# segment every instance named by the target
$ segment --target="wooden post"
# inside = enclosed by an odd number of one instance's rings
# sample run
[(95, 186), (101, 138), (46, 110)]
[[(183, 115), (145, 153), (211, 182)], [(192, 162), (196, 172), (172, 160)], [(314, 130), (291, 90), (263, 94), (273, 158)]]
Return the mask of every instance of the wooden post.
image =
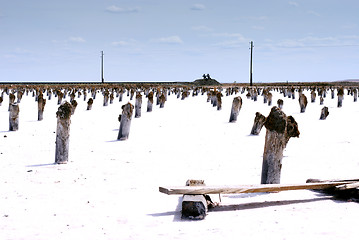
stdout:
[(279, 107), (282, 111), (283, 106), (283, 102), (284, 103), (282, 99), (278, 99), (277, 102), (278, 109)]
[(106, 90), (104, 93), (104, 99), (103, 106), (108, 106), (109, 94), (110, 93)]
[(229, 122), (235, 122), (237, 121), (237, 117), (242, 106), (242, 98), (239, 96), (233, 99), (231, 112)]
[(119, 118), (120, 122), (120, 127), (118, 136), (118, 140), (127, 140), (129, 135), (131, 122), (133, 111), (133, 106), (129, 101), (128, 103), (122, 106), (122, 116), (121, 114)]
[(217, 92), (216, 96), (217, 100), (217, 110), (221, 110), (222, 108), (222, 96), (223, 96), (221, 92)]
[(147, 112), (152, 112), (153, 100), (153, 92), (151, 91), (148, 95), (147, 110)]
[(300, 112), (303, 113), (305, 112), (307, 104), (307, 98), (304, 94), (300, 94), (299, 98)]
[[(202, 194), (194, 195), (186, 195), (186, 193), (183, 197), (182, 202), (182, 219), (199, 220), (200, 220), (204, 219), (207, 214), (208, 208), (207, 199), (206, 201), (206, 196)], [(205, 186), (204, 181), (202, 180), (187, 180), (186, 185), (187, 186)]]
[(43, 120), (43, 116), (44, 108), (46, 103), (46, 99), (44, 99), (42, 94), (40, 94), (38, 100), (38, 121), (42, 121)]
[(267, 94), (268, 106), (271, 106), (272, 104), (272, 93), (268, 92)]
[(60, 105), (62, 101), (64, 94), (60, 91), (58, 91), (57, 96), (58, 96), (58, 100), (57, 104)]
[(68, 161), (69, 151), (70, 127), (71, 121), (70, 119), (72, 111), (72, 105), (66, 101), (64, 103), (60, 105), (57, 112), (56, 111), (57, 121), (56, 140), (55, 161), (56, 164), (66, 164)]
[(87, 102), (87, 110), (91, 110), (92, 108), (93, 102), (93, 98), (89, 98), (89, 100)]
[(9, 96), (9, 104), (8, 111), (10, 111), (11, 104), (15, 103), (15, 95), (12, 93), (10, 93)]
[(337, 108), (342, 107), (342, 102), (344, 98), (344, 90), (343, 88), (339, 88), (338, 91), (337, 95), (338, 97), (338, 102), (337, 107), (339, 107)]
[(19, 105), (16, 103), (10, 103), (9, 108), (9, 131), (17, 131), (19, 128), (19, 110), (20, 112)]
[(313, 89), (311, 93), (311, 102), (314, 103), (316, 98), (316, 93)]
[(320, 105), (323, 105), (324, 101), (324, 99), (321, 95), (320, 97)]
[(354, 102), (357, 102), (358, 94), (358, 92), (356, 88), (352, 90), (354, 91), (353, 92)]
[(329, 114), (328, 107), (323, 107), (321, 111), (320, 120), (325, 120)]
[(78, 104), (76, 100), (72, 100), (71, 102), (72, 108), (71, 115), (73, 115), (74, 114)]
[(266, 120), (265, 116), (258, 112), (256, 112), (256, 116), (255, 117), (253, 126), (250, 134), (253, 135), (259, 135), (260, 132)]
[(291, 137), (299, 137), (300, 132), (299, 132), (297, 124), (295, 120), (292, 116), (287, 117), (278, 107), (273, 107), (265, 122), (266, 132), (265, 143), (263, 157), (262, 173), (261, 180), (261, 184), (280, 184), (280, 179), (282, 164), (283, 152), (288, 142)]
[(4, 97), (0, 96), (0, 106), (2, 106), (3, 98)]
[(142, 99), (142, 96), (140, 92), (136, 92), (135, 110), (135, 118), (140, 118), (141, 116)]
[(165, 102), (166, 102), (166, 98), (164, 94), (162, 93), (158, 99), (159, 99), (160, 108), (164, 108)]

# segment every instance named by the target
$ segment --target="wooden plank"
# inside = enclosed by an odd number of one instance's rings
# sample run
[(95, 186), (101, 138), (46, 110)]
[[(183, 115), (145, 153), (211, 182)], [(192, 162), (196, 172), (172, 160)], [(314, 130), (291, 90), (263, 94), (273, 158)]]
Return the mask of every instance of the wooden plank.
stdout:
[(349, 183), (337, 186), (335, 187), (339, 190), (345, 190), (359, 188), (359, 182), (355, 182), (353, 183)]
[(190, 186), (168, 187), (159, 187), (159, 192), (170, 195), (183, 194), (188, 194), (192, 195), (201, 194), (236, 194), (245, 193), (268, 192), (274, 192), (292, 190), (318, 189), (323, 189), (337, 186), (347, 184), (349, 183), (347, 181), (343, 182), (332, 182), (318, 183), (296, 184), (271, 184), (249, 185), (227, 186)]

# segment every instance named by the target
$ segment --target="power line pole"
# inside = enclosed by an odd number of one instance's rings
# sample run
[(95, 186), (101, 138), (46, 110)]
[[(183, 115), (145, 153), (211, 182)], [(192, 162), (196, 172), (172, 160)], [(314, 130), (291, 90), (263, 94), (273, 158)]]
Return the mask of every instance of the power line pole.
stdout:
[(105, 52), (101, 51), (101, 80), (103, 84), (104, 82), (104, 63), (103, 65), (104, 61), (104, 53)]
[(250, 86), (253, 86), (253, 79), (252, 75), (253, 75), (252, 69), (253, 55), (253, 41), (251, 41), (250, 44)]

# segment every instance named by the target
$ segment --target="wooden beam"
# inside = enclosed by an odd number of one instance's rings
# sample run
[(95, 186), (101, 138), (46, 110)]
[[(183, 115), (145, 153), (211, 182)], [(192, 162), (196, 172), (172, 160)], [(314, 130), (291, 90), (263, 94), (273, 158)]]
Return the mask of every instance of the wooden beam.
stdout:
[(170, 195), (183, 194), (188, 194), (192, 195), (201, 194), (236, 194), (245, 193), (268, 192), (274, 192), (292, 190), (318, 189), (324, 189), (342, 185), (349, 183), (346, 181), (344, 182), (330, 182), (318, 183), (296, 184), (271, 184), (249, 185), (227, 186), (190, 186), (168, 187), (159, 187), (159, 192)]

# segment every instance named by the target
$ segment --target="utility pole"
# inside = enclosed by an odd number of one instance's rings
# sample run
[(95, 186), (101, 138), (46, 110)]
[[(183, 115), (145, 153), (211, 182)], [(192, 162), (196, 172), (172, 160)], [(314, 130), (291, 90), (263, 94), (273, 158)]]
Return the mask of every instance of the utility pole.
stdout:
[(103, 65), (104, 61), (104, 53), (105, 52), (101, 51), (101, 80), (103, 84), (104, 82), (104, 63)]
[(252, 74), (253, 76), (252, 68), (252, 64), (253, 60), (252, 62), (253, 54), (253, 41), (251, 41), (250, 44), (250, 86), (253, 86), (253, 81)]

